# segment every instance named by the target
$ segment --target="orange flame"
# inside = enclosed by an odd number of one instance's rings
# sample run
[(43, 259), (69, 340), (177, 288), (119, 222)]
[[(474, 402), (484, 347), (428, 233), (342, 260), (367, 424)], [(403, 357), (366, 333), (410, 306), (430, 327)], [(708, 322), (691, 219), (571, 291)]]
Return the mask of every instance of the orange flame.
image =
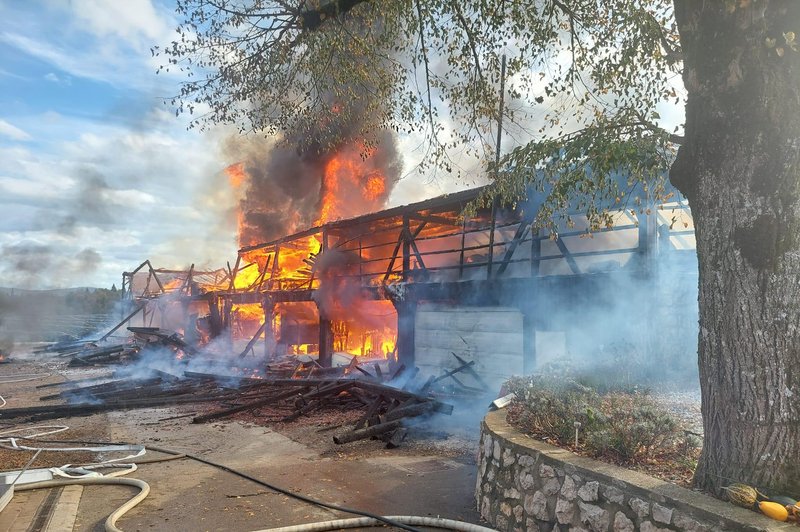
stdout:
[[(338, 151), (324, 166), (315, 226), (336, 220), (353, 217), (381, 209), (386, 199), (389, 188), (386, 175), (368, 149), (355, 143)], [(241, 290), (270, 288), (275, 289), (290, 288), (308, 283), (316, 255), (321, 251), (321, 239), (317, 234), (282, 243), (276, 256), (274, 249), (258, 249), (242, 254), (239, 269), (234, 280), (234, 287)], [(394, 353), (396, 332), (393, 308), (388, 304), (389, 310), (380, 311), (388, 317), (379, 319), (363, 317), (357, 309), (347, 323), (342, 322), (342, 333), (335, 342), (335, 350), (361, 356), (388, 356)], [(232, 188), (239, 189), (246, 185), (248, 175), (243, 163), (237, 163), (226, 168), (225, 172)], [(239, 320), (252, 322), (263, 321), (263, 311), (259, 305), (247, 306), (237, 306)], [(289, 346), (289, 352), (299, 353), (306, 352), (315, 344), (314, 339), (306, 339), (305, 343)], [(239, 212), (240, 235), (244, 234), (244, 216)], [(280, 313), (275, 323), (280, 330)]]

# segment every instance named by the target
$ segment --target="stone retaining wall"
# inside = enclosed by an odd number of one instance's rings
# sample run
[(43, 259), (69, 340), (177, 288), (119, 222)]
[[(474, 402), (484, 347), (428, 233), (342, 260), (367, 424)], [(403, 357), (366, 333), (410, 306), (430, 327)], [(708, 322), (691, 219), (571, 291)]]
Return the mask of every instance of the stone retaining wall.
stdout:
[(476, 493), (476, 501), (481, 516), (500, 531), (542, 532), (561, 531), (632, 532), (684, 531), (689, 532), (797, 530), (794, 524), (776, 522), (753, 512), (645, 475), (583, 457), (532, 439), (517, 431), (505, 422), (505, 411), (491, 412), (483, 419)]

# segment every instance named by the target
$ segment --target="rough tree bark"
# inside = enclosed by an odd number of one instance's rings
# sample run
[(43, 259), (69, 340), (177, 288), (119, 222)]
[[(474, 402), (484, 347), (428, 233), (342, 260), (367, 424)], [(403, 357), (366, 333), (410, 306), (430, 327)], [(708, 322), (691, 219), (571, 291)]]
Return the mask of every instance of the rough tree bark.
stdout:
[(800, 53), (786, 42), (800, 32), (800, 0), (711, 1), (674, 0), (684, 56), (684, 80), (687, 92), (685, 140), (670, 174), (671, 181), (689, 198), (696, 228), (699, 269), (699, 359), (705, 443), (695, 478), (695, 485), (719, 493), (719, 487), (738, 481), (778, 492), (800, 495), (800, 272)]

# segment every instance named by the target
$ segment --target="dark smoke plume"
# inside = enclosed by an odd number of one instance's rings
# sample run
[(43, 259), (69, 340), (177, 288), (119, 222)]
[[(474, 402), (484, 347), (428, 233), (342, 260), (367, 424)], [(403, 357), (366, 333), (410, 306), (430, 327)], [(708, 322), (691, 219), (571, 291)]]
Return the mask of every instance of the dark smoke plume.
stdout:
[[(385, 92), (375, 87), (352, 84), (331, 83), (327, 86), (336, 86), (338, 95), (330, 93), (317, 95), (323, 103), (316, 115), (299, 119), (294, 130), (284, 131), (280, 139), (230, 137), (224, 149), (232, 164), (239, 164), (246, 174), (240, 208), (241, 213), (239, 243), (244, 246), (267, 242), (299, 230), (333, 219), (351, 217), (382, 209), (401, 175), (402, 165), (394, 133), (380, 128), (381, 110), (386, 109)], [(337, 185), (325, 176), (331, 162), (342, 157), (357, 164), (343, 168)], [(352, 64), (365, 61), (365, 58), (342, 53), (333, 62)], [(336, 199), (332, 212), (324, 212), (323, 198), (330, 195)], [(378, 31), (374, 20), (369, 30)], [(268, 102), (261, 107), (270, 108)], [(375, 68), (374, 64), (364, 68)]]

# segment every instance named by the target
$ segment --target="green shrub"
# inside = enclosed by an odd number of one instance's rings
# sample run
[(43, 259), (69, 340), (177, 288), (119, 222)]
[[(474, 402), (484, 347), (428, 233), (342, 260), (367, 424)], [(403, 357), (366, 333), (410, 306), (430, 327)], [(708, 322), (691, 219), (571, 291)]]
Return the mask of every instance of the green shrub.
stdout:
[(645, 395), (639, 394), (624, 394), (617, 393), (603, 396), (600, 407), (604, 420), (592, 430), (587, 431), (585, 438), (586, 446), (590, 453), (597, 456), (612, 454), (617, 456), (622, 462), (632, 462), (639, 458), (650, 457), (667, 449), (673, 449), (679, 438), (678, 424), (672, 417)]
[(676, 421), (647, 395), (639, 392), (625, 393), (617, 391), (603, 394), (575, 380), (562, 376), (538, 375), (529, 377), (511, 379), (507, 384), (508, 390), (516, 396), (509, 410), (509, 421), (527, 433), (561, 446), (571, 447), (575, 444), (576, 422), (581, 423), (578, 429), (580, 445), (589, 455), (597, 457), (609, 457), (623, 463), (630, 463), (655, 457), (675, 450), (686, 443)]

